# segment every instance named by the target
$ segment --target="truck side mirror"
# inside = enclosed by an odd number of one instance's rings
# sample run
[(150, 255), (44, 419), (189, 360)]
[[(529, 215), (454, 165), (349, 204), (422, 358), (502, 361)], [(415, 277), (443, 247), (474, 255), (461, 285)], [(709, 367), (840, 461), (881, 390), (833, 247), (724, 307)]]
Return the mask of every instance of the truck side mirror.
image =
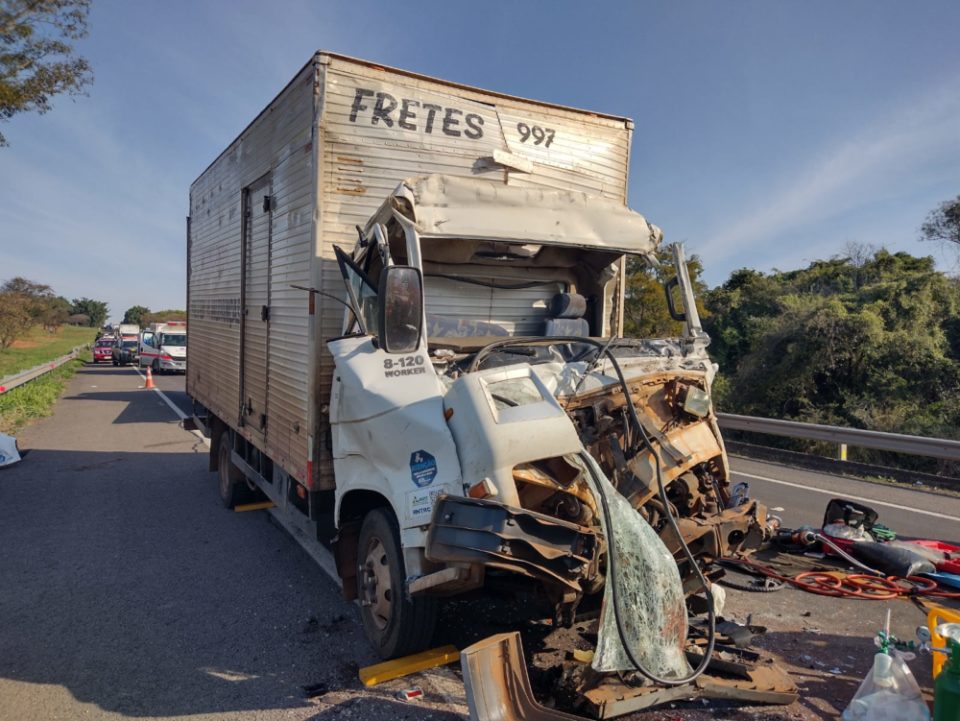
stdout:
[(423, 304), (422, 278), (419, 269), (409, 266), (387, 266), (381, 270), (378, 295), (379, 299), (379, 347), (389, 353), (407, 353), (415, 351), (419, 347), (422, 334)]
[(675, 276), (665, 283), (664, 286), (669, 315), (676, 321), (686, 321), (686, 315), (684, 311), (678, 310), (675, 301), (673, 291), (679, 287), (679, 277)]

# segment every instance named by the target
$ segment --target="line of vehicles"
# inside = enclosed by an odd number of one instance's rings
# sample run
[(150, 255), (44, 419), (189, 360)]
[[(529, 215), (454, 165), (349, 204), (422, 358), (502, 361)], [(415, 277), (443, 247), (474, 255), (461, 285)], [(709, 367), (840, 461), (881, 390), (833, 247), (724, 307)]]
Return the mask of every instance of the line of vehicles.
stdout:
[(124, 366), (136, 363), (139, 368), (151, 368), (154, 373), (175, 372), (186, 372), (187, 323), (183, 321), (155, 322), (142, 329), (134, 324), (122, 324), (110, 329), (97, 339), (93, 348), (93, 363), (112, 362), (113, 366)]

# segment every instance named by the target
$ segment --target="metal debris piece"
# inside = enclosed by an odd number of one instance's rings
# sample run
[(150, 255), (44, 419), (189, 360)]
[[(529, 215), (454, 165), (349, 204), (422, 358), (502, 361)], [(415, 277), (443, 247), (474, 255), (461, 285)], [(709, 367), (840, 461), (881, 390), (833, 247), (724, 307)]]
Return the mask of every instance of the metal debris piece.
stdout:
[(595, 688), (588, 690), (583, 694), (588, 703), (591, 714), (600, 719), (612, 718), (673, 701), (693, 699), (726, 700), (738, 701), (749, 704), (768, 704), (785, 705), (795, 702), (798, 696), (797, 687), (788, 675), (774, 666), (755, 666), (747, 672), (747, 678), (724, 678), (710, 674), (713, 665), (692, 684), (670, 687), (630, 687), (615, 677), (609, 677)]
[[(730, 656), (728, 661), (715, 656), (706, 672), (693, 683), (675, 687), (632, 686), (625, 683), (615, 674), (606, 675), (597, 683), (597, 676), (590, 676), (589, 687), (579, 691), (591, 715), (599, 719), (611, 718), (679, 700), (729, 700), (752, 704), (787, 705), (797, 700), (797, 687), (789, 675), (774, 666), (761, 661), (758, 654), (731, 648), (720, 650), (718, 656)], [(584, 718), (541, 706), (533, 696), (518, 632), (510, 632), (491, 636), (461, 651), (461, 663), (471, 721), (584, 721)], [(735, 678), (720, 677), (717, 673), (731, 673)]]
[(546, 708), (536, 701), (531, 688), (518, 632), (510, 632), (491, 636), (468, 647), (461, 652), (460, 658), (471, 721), (585, 721), (581, 717)]

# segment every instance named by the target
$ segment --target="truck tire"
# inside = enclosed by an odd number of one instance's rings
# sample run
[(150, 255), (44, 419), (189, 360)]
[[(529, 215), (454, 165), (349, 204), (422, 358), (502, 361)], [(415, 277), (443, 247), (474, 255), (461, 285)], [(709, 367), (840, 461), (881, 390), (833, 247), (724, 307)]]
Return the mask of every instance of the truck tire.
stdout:
[(224, 431), (220, 438), (218, 454), (218, 486), (220, 498), (226, 508), (231, 509), (243, 502), (247, 495), (246, 483), (243, 475), (232, 462), (231, 457), (232, 444), (229, 431)]
[(386, 659), (409, 655), (424, 650), (431, 641), (436, 623), (437, 599), (427, 597), (409, 598), (405, 591), (405, 572), (397, 522), (393, 513), (388, 509), (378, 508), (369, 512), (365, 517), (360, 530), (357, 557), (358, 568), (356, 577), (358, 594), (361, 604), (360, 614), (365, 633), (381, 658)]

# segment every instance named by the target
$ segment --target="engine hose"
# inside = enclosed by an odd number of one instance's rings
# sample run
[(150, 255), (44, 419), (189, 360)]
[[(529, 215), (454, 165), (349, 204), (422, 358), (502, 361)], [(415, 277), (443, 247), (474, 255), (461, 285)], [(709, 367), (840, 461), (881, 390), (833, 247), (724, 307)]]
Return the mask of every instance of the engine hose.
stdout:
[[(704, 672), (711, 661), (716, 639), (716, 618), (713, 596), (708, 583), (691, 551), (685, 542), (673, 515), (662, 477), (661, 458), (638, 417), (630, 396), (629, 387), (618, 362), (609, 349), (609, 343), (604, 345), (591, 339), (578, 338), (576, 342), (590, 342), (598, 347), (600, 354), (607, 355), (618, 377), (632, 421), (653, 456), (660, 499), (665, 511), (665, 515), (690, 565), (702, 586), (707, 603), (708, 623), (708, 642), (702, 660), (690, 675), (679, 679), (663, 678), (655, 674), (638, 661), (627, 641), (627, 636), (624, 630), (623, 616), (615, 583), (611, 583), (614, 615), (622, 644), (630, 661), (639, 673), (654, 683), (665, 686), (678, 686), (692, 682)], [(611, 578), (617, 577), (613, 532), (607, 500), (602, 483), (597, 484), (604, 516), (609, 547), (609, 565)]]
[(875, 576), (883, 576), (884, 574), (864, 564), (845, 551), (831, 540), (822, 534), (818, 533), (814, 533), (817, 540), (828, 546), (844, 559), (856, 567), (864, 570), (867, 574)]

